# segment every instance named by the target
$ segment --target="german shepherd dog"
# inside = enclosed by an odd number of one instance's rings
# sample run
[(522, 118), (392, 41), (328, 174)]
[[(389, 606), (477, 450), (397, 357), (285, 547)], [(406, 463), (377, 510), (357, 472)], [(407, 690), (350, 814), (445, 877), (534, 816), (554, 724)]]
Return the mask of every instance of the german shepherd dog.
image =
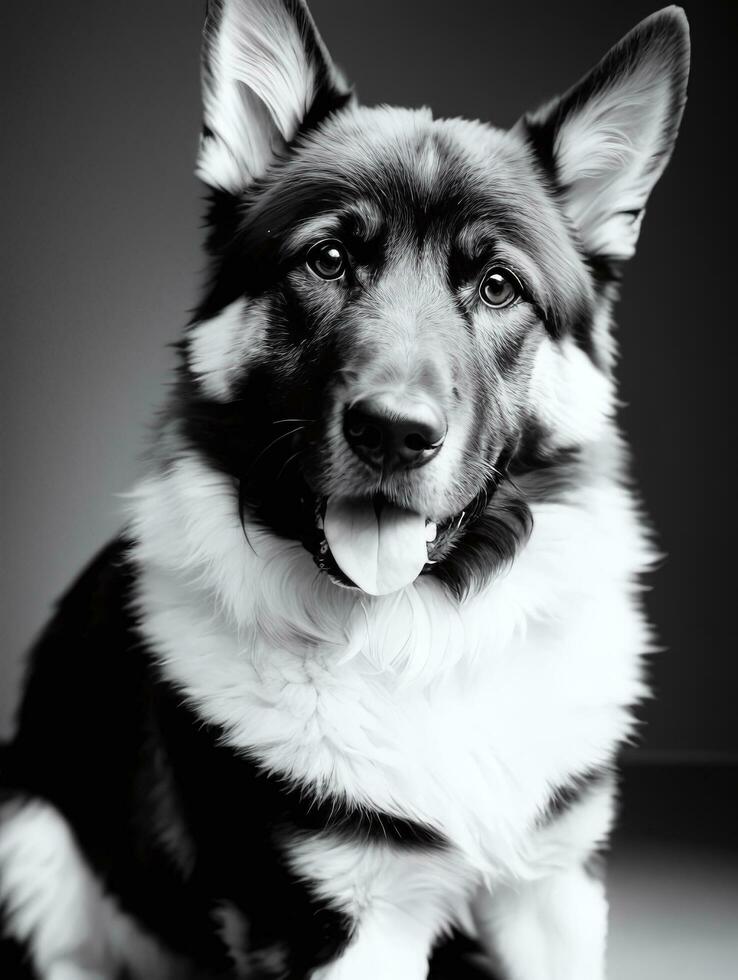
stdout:
[(607, 898), (592, 866), (613, 821), (614, 757), (633, 731), (632, 706), (646, 693), (642, 664), (650, 634), (639, 607), (638, 580), (653, 556), (626, 474), (625, 450), (617, 428), (611, 315), (624, 262), (633, 254), (646, 201), (670, 156), (685, 101), (689, 48), (686, 18), (673, 6), (639, 23), (577, 86), (505, 131), (464, 119), (434, 119), (430, 111), (361, 106), (330, 59), (302, 0), (220, 0), (209, 8), (204, 34), (204, 120), (197, 172), (209, 188), (208, 286), (180, 345), (179, 367), (147, 475), (130, 496), (124, 529), (75, 582), (33, 651), (15, 741), (4, 751), (0, 868), (0, 902), (4, 914), (3, 975), (54, 979), (215, 977), (406, 980), (496, 975), (511, 980), (602, 980), (604, 973)]

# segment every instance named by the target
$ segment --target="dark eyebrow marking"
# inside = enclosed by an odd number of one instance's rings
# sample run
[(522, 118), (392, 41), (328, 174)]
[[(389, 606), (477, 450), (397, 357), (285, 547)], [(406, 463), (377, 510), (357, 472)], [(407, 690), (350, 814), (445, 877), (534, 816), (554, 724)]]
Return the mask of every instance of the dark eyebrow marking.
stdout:
[(351, 239), (365, 243), (369, 243), (376, 240), (384, 228), (384, 220), (380, 210), (374, 203), (363, 197), (353, 202), (330, 212), (319, 213), (307, 219), (288, 232), (279, 252), (283, 258), (293, 256), (308, 246), (321, 238), (344, 237), (348, 235)]
[(354, 232), (356, 236), (366, 241), (370, 241), (377, 238), (384, 229), (385, 223), (381, 210), (374, 202), (366, 198), (360, 198), (349, 208), (347, 217), (354, 222)]
[(480, 220), (464, 224), (459, 231), (454, 242), (454, 248), (466, 259), (472, 261), (481, 257), (485, 252), (493, 250), (496, 240), (495, 229), (491, 222)]
[(332, 212), (319, 213), (307, 219), (288, 231), (279, 249), (279, 253), (282, 258), (287, 258), (295, 255), (313, 243), (323, 238), (329, 238), (339, 235), (341, 212)]

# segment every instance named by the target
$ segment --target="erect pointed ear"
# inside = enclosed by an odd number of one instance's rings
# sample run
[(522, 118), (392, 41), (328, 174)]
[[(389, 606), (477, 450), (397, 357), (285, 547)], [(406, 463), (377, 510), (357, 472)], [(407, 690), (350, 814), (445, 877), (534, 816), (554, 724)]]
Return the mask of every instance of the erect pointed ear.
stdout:
[(292, 140), (300, 128), (316, 121), (348, 100), (351, 92), (331, 62), (309, 12), (302, 0), (210, 0), (204, 31), (203, 52), (203, 130), (196, 172), (210, 186), (236, 194), (264, 172), (280, 147)]
[(570, 91), (541, 110), (524, 118), (520, 124), (561, 193), (564, 208), (577, 230), (588, 255), (617, 260), (627, 259), (634, 253), (646, 200), (670, 158), (685, 103), (689, 63), (689, 36), (687, 19), (680, 8), (668, 7), (644, 20), (611, 49), (601, 62)]

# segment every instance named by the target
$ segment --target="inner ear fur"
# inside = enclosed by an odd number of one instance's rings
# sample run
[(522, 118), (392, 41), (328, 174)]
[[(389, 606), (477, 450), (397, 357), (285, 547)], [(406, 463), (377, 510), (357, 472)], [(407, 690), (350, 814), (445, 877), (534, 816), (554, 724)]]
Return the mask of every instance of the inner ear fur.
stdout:
[(313, 124), (350, 98), (350, 90), (333, 64), (303, 0), (210, 0), (204, 29), (202, 67), (203, 127), (196, 172), (200, 178), (214, 189), (237, 195), (265, 172), (276, 155), (302, 129)]
[(522, 119), (519, 125), (559, 193), (565, 211), (577, 231), (586, 253), (594, 259), (627, 260), (634, 252), (647, 198), (671, 157), (685, 104), (690, 53), (688, 22), (682, 9), (670, 6), (646, 18), (607, 53), (600, 63), (567, 93)]

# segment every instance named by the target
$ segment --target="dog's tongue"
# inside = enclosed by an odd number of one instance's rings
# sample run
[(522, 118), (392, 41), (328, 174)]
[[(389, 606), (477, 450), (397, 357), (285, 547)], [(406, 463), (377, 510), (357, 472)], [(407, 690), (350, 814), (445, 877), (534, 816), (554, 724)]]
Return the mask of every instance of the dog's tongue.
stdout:
[(377, 595), (385, 595), (396, 591), (413, 582), (418, 576), (427, 561), (425, 518), (417, 513), (387, 504), (378, 507), (370, 500), (353, 500), (328, 498), (324, 521), (324, 532), (335, 561), (347, 577), (366, 593)]

